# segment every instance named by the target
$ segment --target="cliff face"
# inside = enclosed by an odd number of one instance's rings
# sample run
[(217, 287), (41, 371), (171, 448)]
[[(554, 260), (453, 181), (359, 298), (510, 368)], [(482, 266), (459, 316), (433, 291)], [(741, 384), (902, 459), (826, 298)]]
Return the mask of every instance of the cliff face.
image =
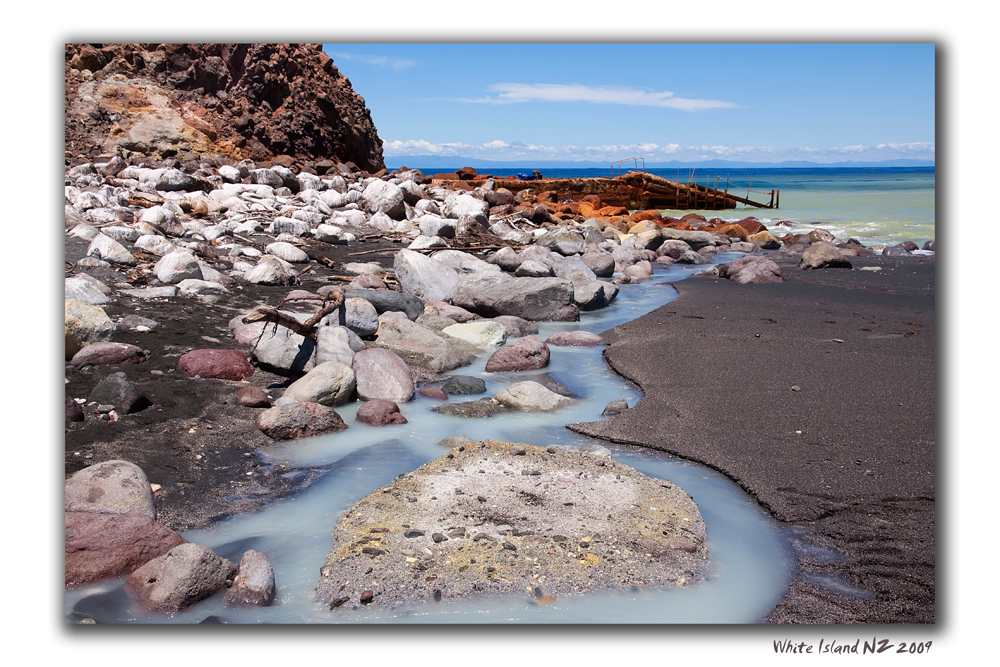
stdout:
[(237, 159), (269, 160), (285, 154), (300, 162), (349, 161), (370, 173), (383, 169), (382, 144), (364, 101), (318, 44), (72, 44), (65, 47), (66, 123), (65, 135), (67, 158), (125, 152), (158, 158), (216, 153)]

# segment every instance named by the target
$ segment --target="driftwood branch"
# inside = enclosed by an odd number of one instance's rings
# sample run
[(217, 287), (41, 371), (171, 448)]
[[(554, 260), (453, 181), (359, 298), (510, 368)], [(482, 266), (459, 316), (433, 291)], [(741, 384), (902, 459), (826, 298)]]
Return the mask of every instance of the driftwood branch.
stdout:
[(315, 251), (305, 250), (308, 257), (312, 260), (324, 265), (325, 266), (332, 269), (338, 267), (337, 263)]
[(376, 253), (384, 253), (388, 252), (393, 253), (397, 252), (403, 248), (378, 248), (378, 249), (349, 253), (348, 252), (347, 256), (355, 256), (371, 254)]
[[(324, 305), (305, 321), (301, 322), (295, 318), (274, 308), (266, 307), (260, 307), (252, 311), (243, 317), (242, 322), (246, 324), (258, 322), (264, 322), (284, 327), (304, 337), (312, 339), (316, 338), (315, 328), (322, 319), (328, 315), (337, 311), (343, 303), (343, 296), (337, 292), (331, 292), (324, 301)], [(297, 299), (284, 300), (282, 305), (289, 301), (299, 300)]]

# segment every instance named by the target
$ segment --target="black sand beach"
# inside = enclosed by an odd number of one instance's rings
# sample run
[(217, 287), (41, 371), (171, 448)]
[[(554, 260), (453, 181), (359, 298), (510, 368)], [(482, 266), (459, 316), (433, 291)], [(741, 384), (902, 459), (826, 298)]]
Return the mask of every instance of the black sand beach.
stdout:
[[(710, 466), (735, 480), (778, 520), (802, 531), (804, 542), (835, 549), (844, 559), (825, 564), (811, 558), (808, 549), (798, 555), (800, 572), (785, 598), (764, 621), (775, 623), (935, 623), (935, 261), (931, 257), (852, 257), (853, 269), (802, 271), (785, 263), (783, 284), (742, 285), (715, 278), (692, 278), (678, 284), (679, 298), (643, 317), (604, 333), (607, 360), (620, 375), (636, 383), (645, 395), (634, 408), (606, 421), (572, 425), (571, 430), (603, 439), (661, 450)], [(846, 595), (815, 584), (831, 574), (867, 594)]]

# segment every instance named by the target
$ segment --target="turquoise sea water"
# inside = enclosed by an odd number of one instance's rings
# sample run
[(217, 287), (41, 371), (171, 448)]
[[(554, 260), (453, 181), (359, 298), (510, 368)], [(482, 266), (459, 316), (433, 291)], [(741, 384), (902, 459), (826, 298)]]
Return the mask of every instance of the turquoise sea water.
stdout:
[[(706, 216), (732, 220), (754, 216), (777, 234), (806, 232), (818, 226), (826, 229), (845, 242), (852, 236), (867, 246), (912, 241), (922, 246), (925, 241), (935, 238), (935, 171), (933, 167), (910, 168), (795, 168), (741, 169), (723, 168), (701, 169), (646, 169), (649, 173), (684, 183), (690, 181), (723, 189), (727, 187), (731, 193), (756, 201), (768, 202), (771, 189), (779, 189), (779, 209), (763, 209), (744, 206), (724, 211), (662, 211), (678, 217), (686, 213), (699, 212)], [(541, 172), (546, 178), (605, 177), (612, 175), (609, 169), (546, 169)], [(532, 168), (495, 170), (494, 175), (508, 175), (518, 172), (531, 172)], [(424, 173), (439, 173), (444, 169), (428, 169)], [(792, 222), (791, 226), (775, 224), (779, 222)]]

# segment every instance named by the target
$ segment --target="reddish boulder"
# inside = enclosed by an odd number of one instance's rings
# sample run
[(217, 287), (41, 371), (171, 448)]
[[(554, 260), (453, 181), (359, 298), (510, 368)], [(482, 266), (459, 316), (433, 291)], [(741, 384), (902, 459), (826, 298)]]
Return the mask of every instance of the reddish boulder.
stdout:
[(279, 441), (312, 437), (323, 433), (343, 431), (348, 427), (337, 412), (331, 408), (310, 402), (298, 402), (270, 408), (259, 415), (257, 421), (258, 428), (271, 438)]
[(374, 426), (383, 426), (393, 424), (403, 424), (408, 423), (406, 419), (401, 413), (398, 406), (395, 402), (384, 399), (376, 399), (365, 402), (357, 411), (356, 419), (361, 422)]
[(629, 209), (625, 207), (615, 206), (605, 206), (596, 210), (598, 217), (629, 216)]
[(427, 398), (442, 400), (447, 400), (448, 396), (444, 391), (436, 387), (422, 387), (417, 393)]
[(541, 369), (549, 364), (550, 352), (546, 343), (536, 336), (527, 336), (511, 344), (503, 346), (494, 352), (488, 360), (485, 368), (486, 372), (512, 372)]
[(356, 353), (352, 362), (352, 369), (355, 375), (357, 391), (360, 398), (365, 401), (383, 398), (399, 403), (411, 400), (414, 393), (414, 387), (412, 373), (404, 360), (391, 350), (380, 348), (369, 348)]
[(663, 223), (663, 227), (683, 231), (688, 231), (693, 229), (691, 225), (686, 222), (678, 220), (672, 220)]
[(386, 285), (381, 277), (373, 274), (360, 274), (350, 282), (346, 289), (386, 289)]
[(777, 238), (785, 245), (808, 245), (812, 243), (812, 239), (807, 234), (793, 234), (789, 233)]
[(546, 339), (545, 344), (559, 346), (592, 346), (602, 344), (603, 341), (600, 335), (585, 331), (567, 331), (563, 332), (557, 332)]
[(652, 210), (639, 211), (631, 215), (630, 218), (632, 222), (639, 222), (649, 220), (655, 222), (660, 222), (663, 218), (659, 211), (655, 209), (650, 209)]
[(267, 408), (271, 406), (271, 402), (262, 388), (252, 385), (239, 389), (236, 394), (237, 398), (239, 404), (246, 407), (261, 408)]
[(147, 358), (145, 351), (135, 345), (112, 342), (93, 342), (80, 349), (72, 358), (70, 363), (76, 366), (83, 364), (98, 365), (136, 364), (145, 362)]
[(537, 203), (554, 203), (558, 202), (558, 195), (557, 191), (553, 190), (547, 190), (541, 192), (537, 194), (535, 199)]
[(254, 371), (245, 354), (238, 350), (220, 349), (202, 349), (191, 351), (181, 356), (179, 363), (180, 368), (190, 377), (213, 378), (231, 380), (242, 380), (252, 375)]
[[(840, 242), (832, 233), (824, 229), (815, 229), (809, 232), (808, 237), (813, 243), (826, 242), (824, 243), (836, 244)], [(912, 245), (914, 250), (918, 248), (911, 241), (910, 245)]]
[(747, 237), (748, 233), (744, 227), (735, 223), (723, 223), (716, 226), (714, 230), (725, 234), (730, 238), (736, 238), (742, 241)]
[(168, 552), (172, 548), (185, 542), (182, 537), (162, 524), (143, 514), (138, 513), (114, 514), (69, 511), (65, 513), (65, 584), (67, 588), (95, 582), (106, 578), (129, 574), (145, 563)]
[(750, 235), (758, 233), (762, 231), (766, 231), (766, 227), (753, 217), (741, 220), (736, 223), (745, 230), (747, 235)]
[(463, 167), (455, 172), (460, 180), (472, 180), (476, 178), (476, 170), (471, 167)]

